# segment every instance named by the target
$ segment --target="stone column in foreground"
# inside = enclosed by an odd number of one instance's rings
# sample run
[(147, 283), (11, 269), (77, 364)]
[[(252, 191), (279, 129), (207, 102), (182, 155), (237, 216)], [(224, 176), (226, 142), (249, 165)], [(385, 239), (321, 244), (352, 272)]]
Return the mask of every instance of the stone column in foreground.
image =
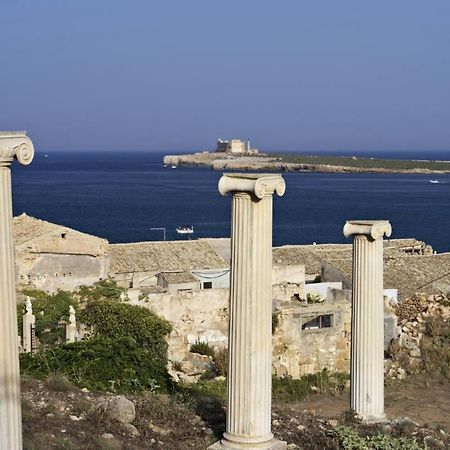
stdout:
[(351, 408), (364, 422), (374, 422), (381, 421), (385, 418), (384, 409), (384, 313), (383, 290), (383, 235), (389, 237), (391, 233), (391, 224), (385, 220), (379, 221), (347, 221), (343, 230), (345, 237), (354, 236), (353, 249), (353, 276), (352, 299), (351, 338)]
[(31, 141), (24, 132), (0, 132), (0, 450), (22, 450), (22, 442), (20, 380), (18, 349), (18, 332), (16, 312), (16, 288), (12, 226), (11, 164), (15, 157), (22, 164), (27, 165), (32, 161), (34, 152), (33, 145)]
[(229, 315), (228, 376), (227, 411), (226, 431), (221, 440), (209, 448), (214, 449), (254, 449), (281, 450), (287, 448), (285, 443), (274, 439), (271, 429), (271, 387), (272, 341), (271, 327), (272, 317), (272, 200), (273, 194), (284, 195), (285, 183), (281, 175), (259, 174), (225, 174), (219, 182), (219, 192), (223, 195), (232, 192), (231, 277)]

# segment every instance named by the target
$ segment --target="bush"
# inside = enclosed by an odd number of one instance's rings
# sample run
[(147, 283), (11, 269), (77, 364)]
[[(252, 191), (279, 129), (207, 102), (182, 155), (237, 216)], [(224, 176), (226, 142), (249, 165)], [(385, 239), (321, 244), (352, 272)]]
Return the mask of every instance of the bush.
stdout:
[(285, 377), (281, 378), (275, 377), (272, 378), (272, 396), (275, 401), (292, 402), (304, 399), (315, 391), (324, 394), (330, 394), (335, 395), (341, 392), (345, 389), (345, 385), (348, 379), (348, 375), (340, 373), (331, 373), (325, 369), (320, 372), (304, 376), (300, 379), (294, 379), (290, 377)]
[[(33, 298), (32, 304), (33, 308), (33, 313), (36, 317), (35, 333), (42, 345), (52, 345), (63, 342), (63, 336), (64, 330), (59, 324), (60, 321), (68, 322), (69, 318), (69, 307), (72, 305), (77, 313), (79, 310), (78, 303), (71, 293), (59, 290), (56, 294), (49, 294), (43, 291), (32, 289), (25, 289), (23, 294)], [(22, 332), (22, 317), (25, 311), (25, 305), (23, 304), (18, 306), (18, 323), (20, 335)]]
[(197, 341), (195, 343), (191, 345), (190, 350), (190, 352), (195, 353), (196, 353), (214, 358), (215, 354), (215, 351), (207, 342)]
[(170, 385), (166, 369), (167, 359), (167, 344), (164, 337), (172, 330), (170, 324), (145, 308), (117, 302), (113, 300), (90, 301), (79, 317), (81, 322), (94, 327), (94, 337), (88, 340), (51, 348), (40, 352), (34, 357), (27, 354), (21, 355), (22, 373), (44, 378), (52, 374), (64, 374), (73, 382), (80, 386), (95, 390), (110, 389), (119, 392), (127, 392), (142, 390), (168, 389)]
[(59, 374), (54, 374), (56, 375), (51, 375), (46, 379), (46, 383), (49, 388), (50, 389), (57, 392), (67, 392), (73, 389), (74, 387), (72, 383), (68, 380), (66, 376)]
[(27, 353), (20, 356), (22, 373), (44, 378), (52, 374), (65, 374), (67, 378), (81, 387), (85, 387), (91, 390), (110, 390), (123, 393), (144, 390), (169, 390), (170, 384), (165, 365), (165, 358), (154, 354), (150, 349), (142, 347), (134, 338), (122, 336), (114, 339), (110, 338), (98, 337), (41, 352), (33, 357)]
[(123, 288), (118, 287), (116, 282), (112, 280), (103, 280), (98, 282), (91, 286), (81, 286), (78, 288), (77, 295), (81, 297), (81, 299), (89, 301), (93, 301), (105, 299), (110, 300), (116, 301), (118, 302), (122, 300), (122, 297), (126, 290)]
[(227, 376), (228, 366), (228, 350), (226, 349), (220, 349), (215, 352), (213, 359), (216, 368), (217, 374), (217, 375), (222, 376)]
[(450, 320), (445, 320), (441, 317), (430, 317), (425, 324), (425, 332), (420, 343), (421, 359), (423, 370), (431, 374), (438, 374), (450, 379)]
[(335, 432), (344, 450), (424, 450), (414, 438), (396, 437), (379, 433), (374, 436), (366, 437), (362, 437), (355, 431), (347, 427), (336, 427)]

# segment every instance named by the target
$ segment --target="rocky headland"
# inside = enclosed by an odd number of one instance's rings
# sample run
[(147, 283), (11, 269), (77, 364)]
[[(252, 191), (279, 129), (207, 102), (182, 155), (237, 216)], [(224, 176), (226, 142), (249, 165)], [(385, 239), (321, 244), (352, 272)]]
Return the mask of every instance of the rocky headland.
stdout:
[(268, 154), (252, 155), (237, 155), (215, 152), (202, 152), (193, 154), (177, 155), (166, 155), (163, 162), (165, 166), (174, 168), (179, 166), (192, 167), (208, 167), (214, 170), (229, 170), (246, 171), (250, 170), (296, 172), (348, 173), (393, 173), (416, 174), (450, 174), (450, 162), (444, 161), (385, 160), (369, 158), (317, 156), (279, 154), (273, 155)]

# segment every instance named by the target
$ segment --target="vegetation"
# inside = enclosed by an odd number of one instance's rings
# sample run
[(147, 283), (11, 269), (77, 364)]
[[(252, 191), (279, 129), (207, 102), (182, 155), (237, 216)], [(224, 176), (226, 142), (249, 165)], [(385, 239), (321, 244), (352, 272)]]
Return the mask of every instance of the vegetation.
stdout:
[(344, 450), (425, 450), (426, 448), (419, 445), (415, 438), (395, 437), (389, 435), (378, 433), (376, 435), (367, 437), (362, 437), (354, 430), (348, 427), (336, 427), (335, 432), (339, 439), (341, 445)]
[(103, 280), (98, 282), (91, 286), (82, 286), (78, 289), (77, 294), (82, 300), (91, 301), (106, 299), (116, 301), (121, 301), (125, 294), (125, 289), (118, 287), (115, 281), (111, 280)]
[(197, 340), (194, 344), (192, 344), (190, 348), (190, 352), (212, 357), (212, 359), (215, 355), (215, 352), (213, 348), (206, 342), (201, 341)]
[(421, 340), (420, 345), (422, 364), (424, 371), (431, 374), (438, 374), (450, 379), (450, 320), (446, 320), (441, 316), (439, 317), (429, 317), (425, 325), (425, 333)]
[(367, 169), (375, 168), (379, 169), (404, 170), (423, 169), (434, 171), (450, 171), (450, 163), (435, 161), (422, 161), (366, 158), (338, 156), (322, 156), (295, 154), (288, 154), (276, 153), (268, 156), (274, 156), (287, 163), (305, 164), (342, 166)]
[[(167, 344), (164, 337), (172, 330), (170, 324), (146, 308), (119, 302), (122, 291), (112, 282), (99, 282), (94, 287), (83, 287), (76, 293), (86, 304), (85, 309), (79, 310), (78, 303), (71, 293), (60, 291), (52, 296), (41, 291), (25, 291), (26, 294), (34, 297), (33, 310), (36, 316), (36, 331), (41, 343), (47, 344), (37, 355), (21, 354), (21, 368), (23, 373), (41, 378), (64, 375), (70, 381), (80, 386), (95, 390), (112, 390), (118, 392), (129, 392), (139, 390), (168, 390), (171, 385), (166, 369), (167, 357)], [(68, 321), (68, 313), (70, 304), (78, 311), (78, 320), (94, 329), (93, 338), (70, 344), (60, 345), (58, 325), (59, 320)], [(23, 311), (19, 311), (18, 318), (22, 315)]]
[(300, 379), (294, 379), (290, 377), (282, 377), (284, 378), (273, 377), (272, 382), (272, 394), (274, 401), (289, 402), (293, 402), (304, 399), (309, 395), (315, 392), (326, 394), (336, 395), (342, 392), (345, 388), (348, 378), (348, 374), (330, 372), (325, 369), (320, 372), (304, 376)]
[[(64, 323), (69, 321), (69, 307), (72, 305), (77, 313), (79, 310), (78, 303), (71, 293), (59, 290), (56, 294), (48, 294), (42, 291), (33, 289), (28, 289), (23, 291), (24, 294), (35, 299), (32, 301), (33, 309), (33, 313), (36, 317), (35, 332), (42, 346), (55, 345), (63, 342), (64, 328)], [(25, 311), (25, 305), (23, 304), (18, 306), (18, 320), (19, 332), (22, 333), (22, 317)]]

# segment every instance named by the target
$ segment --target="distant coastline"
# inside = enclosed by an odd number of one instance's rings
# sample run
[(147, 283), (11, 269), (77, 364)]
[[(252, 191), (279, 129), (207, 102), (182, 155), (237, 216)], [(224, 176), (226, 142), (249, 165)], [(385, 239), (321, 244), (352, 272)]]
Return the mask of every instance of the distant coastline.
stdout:
[(220, 152), (200, 152), (195, 154), (173, 155), (166, 155), (163, 159), (163, 164), (168, 167), (206, 167), (216, 170), (259, 170), (293, 172), (347, 173), (390, 173), (413, 174), (450, 174), (450, 161), (381, 159), (375, 158), (334, 156), (322, 155), (318, 156), (293, 154), (280, 154), (239, 155)]

